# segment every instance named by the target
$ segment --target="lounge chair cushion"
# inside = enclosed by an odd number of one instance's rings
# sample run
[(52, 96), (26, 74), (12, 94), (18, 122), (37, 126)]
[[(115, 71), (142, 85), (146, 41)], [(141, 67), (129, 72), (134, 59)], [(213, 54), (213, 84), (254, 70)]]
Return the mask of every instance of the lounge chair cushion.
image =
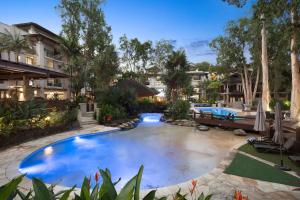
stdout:
[(288, 156), (289, 159), (295, 162), (300, 162), (300, 156)]

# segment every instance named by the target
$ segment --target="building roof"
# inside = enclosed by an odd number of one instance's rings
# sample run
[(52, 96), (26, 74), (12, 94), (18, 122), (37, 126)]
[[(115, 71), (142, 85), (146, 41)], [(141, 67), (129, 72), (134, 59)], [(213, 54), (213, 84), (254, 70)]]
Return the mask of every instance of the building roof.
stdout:
[(26, 29), (31, 27), (32, 26), (47, 33), (48, 34), (54, 37), (60, 38), (59, 36), (51, 31), (36, 23), (32, 22), (25, 22), (27, 23), (23, 23), (13, 24), (13, 26), (15, 26), (21, 29), (25, 29), (24, 28)]
[(45, 68), (38, 67), (30, 65), (23, 63), (19, 63), (0, 59), (0, 80), (11, 80), (15, 79), (18, 80), (22, 80), (24, 75), (25, 76), (30, 79), (37, 79), (56, 78), (66, 78), (70, 77), (66, 73), (60, 72)]
[(126, 90), (133, 90), (139, 98), (140, 97), (145, 97), (154, 96), (158, 94), (159, 92), (152, 88), (149, 88), (143, 84), (140, 83), (134, 80), (126, 79), (124, 80), (119, 80), (117, 84), (116, 83), (116, 87)]

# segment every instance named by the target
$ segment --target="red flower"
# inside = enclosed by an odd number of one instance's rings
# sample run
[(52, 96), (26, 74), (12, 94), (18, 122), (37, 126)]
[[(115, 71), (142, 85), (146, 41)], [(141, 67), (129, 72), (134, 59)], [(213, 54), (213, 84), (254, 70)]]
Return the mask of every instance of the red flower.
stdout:
[(243, 196), (241, 191), (235, 191), (234, 198), (234, 200), (248, 200), (248, 197), (247, 196)]
[(197, 180), (192, 180), (192, 188), (189, 189), (189, 190), (191, 194), (192, 196), (195, 191), (197, 183)]
[(96, 172), (94, 177), (96, 182), (98, 183), (98, 182), (100, 178), (100, 173), (98, 172)]
[(112, 115), (107, 115), (107, 119), (106, 117), (107, 121), (111, 121), (112, 119)]
[(197, 180), (192, 180), (192, 186), (195, 187), (196, 187), (197, 184)]

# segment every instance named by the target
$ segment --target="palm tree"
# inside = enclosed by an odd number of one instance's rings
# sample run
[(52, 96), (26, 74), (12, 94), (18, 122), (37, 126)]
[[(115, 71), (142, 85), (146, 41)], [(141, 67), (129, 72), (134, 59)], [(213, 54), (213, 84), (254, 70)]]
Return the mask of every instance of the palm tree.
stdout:
[(186, 72), (188, 70), (189, 66), (186, 56), (185, 52), (181, 50), (177, 50), (179, 51), (174, 51), (169, 57), (167, 62), (165, 66), (166, 70), (166, 74), (164, 74), (163, 79), (167, 86), (167, 90), (169, 94), (168, 96), (169, 96), (172, 102), (176, 101), (178, 98), (179, 92), (183, 90), (183, 88), (187, 88), (190, 84), (190, 79)]
[(15, 52), (16, 58), (16, 62), (19, 62), (19, 56), (22, 51), (33, 51), (32, 47), (29, 43), (27, 37), (22, 35), (21, 35), (14, 27), (12, 31), (10, 31), (7, 29), (5, 29), (6, 34), (5, 32), (0, 38), (0, 51), (7, 51), (8, 53), (8, 58), (9, 62), (11, 58), (10, 54), (11, 52)]

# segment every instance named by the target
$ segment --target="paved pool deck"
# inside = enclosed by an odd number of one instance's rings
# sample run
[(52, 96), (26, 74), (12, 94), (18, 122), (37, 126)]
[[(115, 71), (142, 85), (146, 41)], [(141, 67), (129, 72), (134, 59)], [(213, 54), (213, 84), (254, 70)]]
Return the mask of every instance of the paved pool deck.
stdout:
[[(223, 173), (224, 169), (230, 164), (236, 153), (239, 146), (245, 141), (244, 137), (233, 136), (229, 131), (225, 131), (218, 129), (211, 129), (207, 134), (213, 135), (214, 132), (218, 132), (217, 136), (213, 136), (217, 142), (231, 140), (226, 157), (220, 162), (218, 166), (208, 173), (199, 177), (194, 177), (198, 182), (196, 189), (197, 193), (213, 194), (212, 200), (233, 199), (234, 190), (241, 190), (243, 194), (248, 196), (250, 200), (258, 199), (271, 200), (291, 200), (300, 199), (300, 192), (292, 191), (296, 188), (290, 186), (262, 181), (227, 174)], [(35, 140), (11, 147), (7, 149), (0, 151), (0, 185), (3, 185), (13, 178), (19, 175), (18, 167), (23, 158), (32, 152), (44, 146), (59, 140), (72, 136), (88, 133), (116, 130), (116, 128), (97, 125), (90, 125), (80, 129), (64, 132)], [(168, 196), (168, 199), (172, 199), (172, 194), (176, 193), (181, 188), (182, 193), (189, 193), (189, 188), (191, 188), (191, 180), (186, 182), (166, 187), (158, 188), (157, 193), (158, 196)], [(25, 177), (20, 186), (25, 190), (31, 189), (31, 181)], [(144, 195), (151, 190), (142, 190), (140, 195)], [(65, 189), (65, 187), (57, 186), (56, 190)]]

